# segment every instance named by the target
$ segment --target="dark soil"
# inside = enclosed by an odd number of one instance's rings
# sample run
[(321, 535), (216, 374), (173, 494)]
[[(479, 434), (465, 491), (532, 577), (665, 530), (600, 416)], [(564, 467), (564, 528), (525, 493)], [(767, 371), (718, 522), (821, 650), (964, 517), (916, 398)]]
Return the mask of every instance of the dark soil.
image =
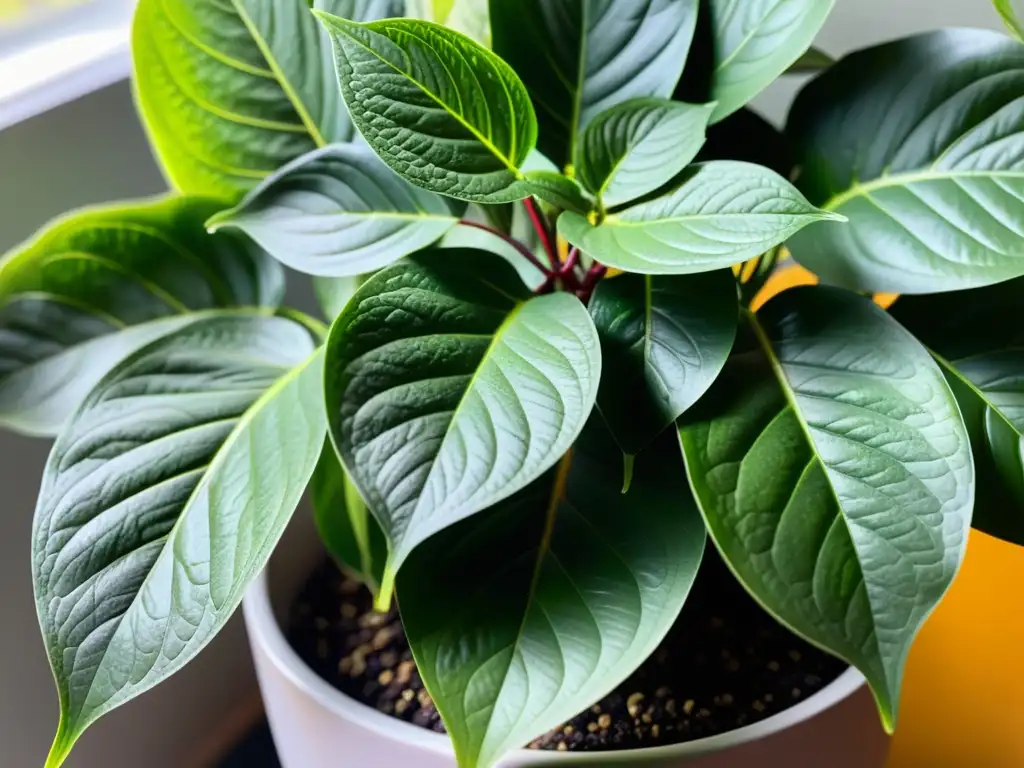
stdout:
[[(533, 748), (565, 750), (598, 750), (627, 749), (678, 743), (723, 733), (774, 715), (821, 689), (846, 669), (844, 664), (800, 640), (778, 624), (746, 594), (710, 547), (700, 574), (680, 618), (660, 647), (628, 680), (594, 706), (529, 745)], [(346, 694), (389, 715), (443, 733), (445, 728), (416, 670), (396, 610), (386, 615), (372, 612), (370, 595), (362, 586), (346, 577), (328, 560), (313, 573), (291, 611), (290, 643), (313, 670)]]

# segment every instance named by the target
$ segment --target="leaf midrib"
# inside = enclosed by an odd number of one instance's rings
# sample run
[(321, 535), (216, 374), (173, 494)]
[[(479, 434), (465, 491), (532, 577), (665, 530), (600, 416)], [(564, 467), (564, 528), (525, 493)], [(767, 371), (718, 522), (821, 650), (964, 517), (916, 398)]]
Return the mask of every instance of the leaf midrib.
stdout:
[(962, 179), (978, 178), (982, 179), (1005, 178), (1024, 180), (1024, 171), (995, 170), (987, 171), (958, 171), (954, 169), (949, 171), (928, 170), (893, 174), (884, 174), (870, 181), (853, 183), (850, 188), (832, 197), (821, 206), (823, 210), (834, 211), (849, 202), (860, 197), (867, 197), (873, 192), (883, 189), (906, 186), (911, 184)]
[[(517, 179), (522, 178), (522, 174), (506, 155), (497, 148), (491, 140), (482, 135), (479, 131), (460, 115), (454, 112), (446, 102), (432, 92), (422, 83), (410, 74), (390, 62), (364, 43), (348, 33), (344, 26), (334, 25), (339, 32), (397, 73), (403, 76), (418, 88), (468, 131), (513, 173)], [(425, 40), (417, 38), (432, 50), (437, 50)], [(364, 27), (374, 34), (380, 34), (371, 29)]]
[(1024, 439), (1024, 434), (1006, 415), (1002, 410), (992, 402), (984, 391), (956, 367), (954, 363), (948, 360), (930, 347), (926, 347), (934, 359), (967, 387), (988, 409), (996, 414), (1020, 439)]

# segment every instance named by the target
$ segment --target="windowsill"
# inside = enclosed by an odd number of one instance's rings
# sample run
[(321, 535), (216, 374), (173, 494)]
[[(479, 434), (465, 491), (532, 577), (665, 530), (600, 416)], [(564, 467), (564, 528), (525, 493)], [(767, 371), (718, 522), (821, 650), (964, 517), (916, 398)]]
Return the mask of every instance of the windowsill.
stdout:
[(130, 26), (135, 0), (92, 0), (84, 5), (51, 12), (16, 29), (0, 28), (0, 130), (37, 115), (128, 77), (130, 73)]

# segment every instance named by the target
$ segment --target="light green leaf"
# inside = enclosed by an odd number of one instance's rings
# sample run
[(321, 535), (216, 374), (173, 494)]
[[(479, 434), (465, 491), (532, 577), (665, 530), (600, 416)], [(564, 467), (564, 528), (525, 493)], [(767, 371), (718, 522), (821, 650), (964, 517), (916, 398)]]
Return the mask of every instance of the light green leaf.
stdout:
[(324, 14), (318, 14), (333, 40), (341, 89), (355, 124), (372, 149), (397, 173), (423, 188), (464, 200), (495, 203), (522, 199), (530, 194), (523, 183), (520, 166), (535, 146), (537, 134), (536, 120), (527, 92), (508, 64), (466, 36), (432, 23), (404, 18), (359, 24)]
[(781, 75), (807, 51), (835, 4), (835, 0), (708, 0), (709, 20), (713, 42), (714, 67), (711, 82), (710, 100), (718, 102), (712, 120), (717, 122), (743, 106)]
[(491, 33), (489, 11), (487, 0), (453, 0), (450, 10), (444, 19), (444, 25), (456, 31), (466, 35), (477, 42), (487, 47), (491, 46)]
[(327, 346), (325, 382), (327, 411), (333, 438), (346, 469), (389, 538), (389, 561), (382, 592), (386, 599), (391, 578), (416, 546), (433, 534), (504, 499), (536, 479), (563, 455), (584, 425), (594, 403), (601, 366), (597, 334), (585, 308), (576, 297), (563, 292), (532, 298), (512, 267), (496, 255), (474, 250), (438, 249), (419, 253), (378, 273), (361, 287), (332, 327)]
[(599, 199), (606, 208), (629, 202), (656, 190), (679, 174), (696, 156), (705, 140), (705, 132), (715, 104), (693, 105), (661, 99), (641, 98), (618, 105), (600, 114), (588, 125), (576, 147), (574, 163), (577, 177), (585, 188)]
[(252, 579), (260, 572), (288, 521), (316, 465), (326, 433), (321, 398), (322, 356), (303, 327), (283, 318), (234, 316), (208, 319), (148, 345), (115, 368), (92, 391), (54, 445), (46, 467), (34, 522), (32, 559), (37, 611), (60, 698), (61, 721), (47, 766), (59, 767), (82, 732), (98, 718), (162, 681), (191, 660), (227, 622)]
[(679, 79), (694, 33), (698, 12), (698, 0), (489, 0), (494, 51), (511, 65), (527, 86), (540, 122), (540, 149), (561, 168), (571, 164), (578, 135), (593, 118), (610, 107), (638, 96), (669, 97)]
[(787, 126), (802, 171), (796, 183), (813, 203), (849, 217), (849, 226), (822, 225), (795, 237), (790, 245), (795, 258), (826, 281), (858, 290), (909, 293), (939, 292), (987, 285), (1024, 274), (1024, 46), (995, 32), (961, 29), (921, 35), (849, 55), (803, 90), (794, 106)]
[(826, 52), (818, 48), (812, 46), (786, 70), (786, 74), (816, 74), (823, 70), (827, 69), (835, 64), (836, 60)]
[(318, 276), (343, 277), (375, 271), (440, 239), (458, 220), (441, 197), (408, 184), (382, 163), (372, 150), (360, 144), (326, 146), (290, 163), (259, 185), (235, 208), (216, 214), (208, 224), (212, 232), (225, 227), (240, 229), (281, 262), (297, 270)]
[(739, 309), (736, 282), (730, 270), (719, 270), (702, 274), (672, 276), (624, 275), (600, 282), (591, 299), (589, 309), (601, 340), (602, 358), (608, 370), (616, 374), (602, 378), (597, 403), (623, 453), (636, 455), (700, 398), (722, 371), (735, 339)]
[(1015, 544), (1024, 545), (1024, 328), (1016, 319), (1024, 300), (1024, 277), (979, 289), (917, 297), (901, 297), (892, 308), (892, 314), (930, 350), (942, 369), (960, 406), (970, 436), (977, 473), (977, 496), (972, 524), (976, 528)]
[(558, 232), (568, 241), (606, 265), (627, 271), (648, 274), (685, 274), (710, 271), (733, 265), (758, 255), (782, 242), (802, 228), (819, 221), (842, 218), (815, 208), (783, 178), (761, 166), (733, 161), (716, 161), (688, 167), (682, 175), (678, 186), (663, 196), (608, 216), (596, 226), (586, 218), (573, 212), (563, 213), (558, 220)]
[(410, 557), (397, 580), (404, 624), (423, 679), (447, 726), (461, 768), (489, 768), (508, 751), (521, 746), (566, 721), (616, 687), (653, 652), (677, 618), (692, 585), (703, 555), (706, 533), (687, 486), (677, 447), (663, 442), (638, 459), (635, 478), (628, 495), (620, 494), (621, 456), (596, 412), (571, 452), (552, 471), (498, 505), (431, 538)]
[(0, 425), (31, 435), (55, 435), (79, 402), (105, 373), (126, 355), (166, 333), (192, 322), (191, 312), (239, 306), (277, 306), (284, 292), (284, 271), (265, 254), (228, 235), (208, 236), (202, 224), (221, 204), (202, 198), (167, 197), (153, 200), (83, 209), (58, 220), (4, 257), (0, 271)]
[(833, 288), (811, 287), (784, 292), (750, 320), (755, 342), (747, 341), (680, 432), (690, 479), (712, 538), (737, 577), (768, 611), (795, 632), (856, 666), (865, 675), (878, 703), (884, 725), (890, 730), (895, 726), (905, 661), (916, 633), (949, 586), (964, 556), (974, 497), (975, 479), (968, 436), (956, 403), (937, 365), (916, 340), (868, 299)]
[[(483, 250), (501, 257), (515, 268), (524, 285), (532, 291), (540, 287), (546, 280), (545, 274), (533, 264), (524, 258), (522, 254), (506, 240), (493, 232), (469, 226), (456, 226), (437, 244), (438, 248), (469, 248)], [(546, 260), (539, 242), (536, 248), (530, 248), (542, 263)], [(519, 215), (517, 211), (513, 228), (513, 236), (516, 236), (515, 229), (520, 228)]]
[(1019, 39), (1024, 40), (1024, 3), (1020, 0), (993, 0), (995, 7), (1003, 19), (1008, 29)]
[(223, 0), (140, 0), (134, 17), (132, 41), (136, 97), (149, 137), (171, 183), (182, 191), (234, 201), (282, 165), (326, 143), (351, 140), (354, 134), (337, 89), (329, 42), (310, 12), (310, 6), (351, 18), (366, 20), (402, 14), (399, 0)]
[(592, 207), (592, 203), (576, 182), (557, 172), (542, 170), (536, 170), (525, 173), (526, 183), (531, 194), (557, 208), (564, 210), (571, 210), (583, 213), (589, 212)]
[(324, 445), (321, 456), (310, 482), (310, 490), (317, 530), (329, 553), (339, 565), (352, 573), (375, 594), (379, 588), (387, 555), (387, 545), (383, 533), (370, 513), (365, 503), (343, 469), (333, 446), (328, 439)]
[(314, 277), (312, 283), (317, 302), (328, 322), (332, 322), (342, 310), (364, 279), (361, 275), (352, 277), (334, 278)]

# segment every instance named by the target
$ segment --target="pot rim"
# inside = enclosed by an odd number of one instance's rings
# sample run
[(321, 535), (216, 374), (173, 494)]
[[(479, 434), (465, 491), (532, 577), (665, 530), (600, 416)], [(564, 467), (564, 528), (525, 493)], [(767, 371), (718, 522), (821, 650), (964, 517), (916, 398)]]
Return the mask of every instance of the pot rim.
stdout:
[[(301, 690), (330, 712), (388, 739), (403, 742), (440, 755), (455, 756), (448, 737), (385, 714), (344, 694), (314, 672), (290, 645), (275, 616), (270, 597), (268, 571), (266, 567), (246, 592), (243, 603), (244, 615), (251, 642), (257, 644), (279, 671)], [(509, 754), (521, 765), (550, 762), (599, 764), (608, 760), (621, 760), (626, 753), (639, 761), (680, 757), (691, 757), (721, 751), (772, 735), (796, 725), (830, 708), (850, 696), (865, 684), (863, 674), (849, 666), (839, 677), (817, 692), (789, 708), (758, 722), (721, 734), (678, 744), (639, 749), (602, 752), (562, 752), (521, 749)]]

